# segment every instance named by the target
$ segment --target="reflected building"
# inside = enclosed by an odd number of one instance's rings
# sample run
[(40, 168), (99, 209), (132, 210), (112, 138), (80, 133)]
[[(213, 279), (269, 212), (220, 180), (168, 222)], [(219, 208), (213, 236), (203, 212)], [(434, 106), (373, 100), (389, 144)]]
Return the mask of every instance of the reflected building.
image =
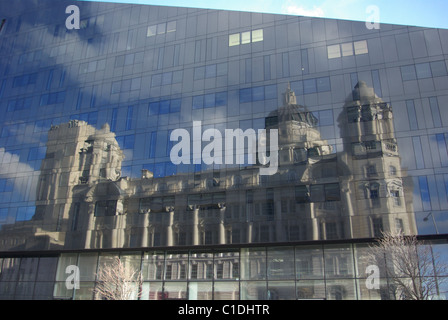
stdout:
[[(405, 172), (401, 167), (398, 149), (394, 134), (392, 108), (375, 94), (364, 82), (359, 82), (349, 96), (338, 119), (342, 133), (343, 149), (339, 153), (322, 137), (318, 129), (318, 119), (304, 106), (298, 104), (295, 94), (288, 85), (283, 97), (283, 104), (265, 118), (266, 130), (278, 130), (278, 149), (279, 167), (276, 174), (267, 176), (260, 175), (259, 165), (210, 172), (206, 171), (191, 176), (180, 174), (156, 179), (153, 172), (143, 169), (141, 178), (121, 177), (121, 164), (124, 156), (108, 124), (97, 130), (85, 122), (75, 120), (50, 128), (46, 155), (42, 163), (33, 225), (40, 225), (35, 234), (27, 235), (25, 244), (44, 249), (56, 248), (60, 245), (65, 249), (135, 248), (263, 243), (280, 243), (296, 241), (350, 239), (379, 237), (382, 231), (401, 231), (407, 234), (417, 234), (412, 205), (412, 189), (404, 187)], [(37, 242), (40, 233), (47, 233), (41, 244)]]
[[(433, 213), (435, 230), (444, 230), (444, 216), (448, 207), (448, 133), (448, 112), (442, 106), (448, 103), (447, 30), (387, 25), (378, 30), (364, 28), (366, 23), (306, 17), (185, 8), (109, 3), (80, 2), (80, 29), (66, 29), (64, 14), (69, 1), (19, 1), (6, 8), (0, 5), (0, 107), (4, 116), (0, 122), (0, 298), (93, 299), (97, 269), (117, 255), (128, 265), (142, 270), (144, 299), (396, 299), (386, 279), (378, 291), (365, 288), (367, 246), (385, 230), (440, 239), (444, 248), (445, 235), (436, 235), (424, 218)], [(197, 122), (205, 132), (242, 131), (242, 144), (218, 153), (218, 137), (195, 136)], [(170, 138), (177, 128), (190, 133), (182, 164), (174, 164), (170, 153), (176, 142)], [(68, 289), (66, 267), (79, 265), (81, 289)], [(213, 145), (213, 159), (223, 156), (223, 161), (204, 162), (204, 152)], [(235, 158), (229, 163), (223, 163), (229, 150)], [(263, 169), (276, 167), (276, 173), (263, 175)]]

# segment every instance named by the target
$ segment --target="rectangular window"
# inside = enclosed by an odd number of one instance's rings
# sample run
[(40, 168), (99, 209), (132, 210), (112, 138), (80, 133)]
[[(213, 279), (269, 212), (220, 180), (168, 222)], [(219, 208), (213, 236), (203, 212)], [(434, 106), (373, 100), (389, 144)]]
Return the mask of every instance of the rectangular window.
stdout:
[(158, 24), (157, 27), (157, 34), (164, 34), (166, 31), (166, 23), (160, 23), (162, 24)]
[(415, 80), (417, 79), (415, 67), (414, 65), (410, 65), (408, 66), (402, 66), (401, 68), (401, 72), (403, 81)]
[(34, 216), (35, 212), (35, 207), (33, 206), (30, 206), (26, 207), (20, 207), (17, 209), (16, 220), (17, 221), (29, 221)]
[(441, 164), (442, 167), (447, 167), (448, 165), (448, 152), (447, 147), (445, 134), (441, 133), (443, 134), (436, 134), (436, 137), (437, 145), (439, 153)]
[(241, 89), (239, 93), (239, 99), (240, 103), (244, 103), (251, 102), (252, 100), (252, 89), (250, 88), (246, 88), (248, 89)]
[(229, 35), (229, 47), (234, 46), (236, 46), (240, 44), (240, 35), (238, 32), (237, 34), (233, 34)]
[(321, 202), (325, 200), (324, 185), (311, 185), (310, 188), (311, 198), (311, 202)]
[(245, 32), (241, 33), (241, 44), (246, 44), (251, 42), (251, 32), (249, 31), (250, 32)]
[(417, 169), (421, 169), (425, 168), (424, 160), (421, 143), (420, 138), (421, 137), (413, 137), (412, 140), (413, 144), (414, 152), (416, 163), (416, 167)]
[(368, 50), (367, 41), (365, 40), (361, 41), (354, 42), (354, 47), (355, 53), (356, 55), (367, 54), (368, 52)]
[(407, 100), (406, 102), (406, 106), (408, 114), (408, 118), (410, 127), (411, 130), (415, 130), (419, 129), (416, 114), (414, 103), (414, 101), (412, 100)]
[(415, 66), (417, 78), (420, 79), (431, 78), (432, 76), (430, 65), (429, 63), (422, 63), (420, 64), (416, 64)]
[(316, 79), (309, 79), (303, 81), (303, 90), (304, 94), (308, 94), (315, 93), (317, 92), (316, 83)]
[(150, 140), (149, 153), (149, 158), (155, 158), (156, 145), (157, 137), (157, 132), (151, 132)]
[(133, 117), (133, 106), (129, 106), (127, 111), (126, 122), (126, 130), (128, 130), (132, 129)]
[(103, 200), (101, 201), (97, 201), (95, 205), (95, 216), (98, 217), (108, 216), (112, 216), (116, 215), (116, 209), (117, 201), (115, 200)]
[(431, 210), (431, 202), (427, 177), (425, 176), (421, 176), (419, 177), (418, 178), (419, 186), (423, 209), (425, 211)]
[(442, 60), (440, 61), (431, 62), (430, 65), (432, 74), (434, 77), (445, 76), (447, 75), (447, 70), (446, 66), (445, 61)]
[(325, 187), (325, 201), (340, 201), (340, 189), (339, 184), (335, 183), (336, 184), (326, 184)]
[(373, 231), (373, 236), (376, 237), (380, 237), (382, 236), (383, 226), (382, 218), (374, 218), (372, 219)]
[(379, 97), (382, 97), (382, 91), (380, 79), (379, 72), (379, 70), (373, 70), (372, 73), (373, 86), (375, 94)]
[(176, 21), (170, 21), (172, 22), (168, 22), (167, 25), (166, 32), (168, 33), (177, 31), (176, 30)]
[(53, 76), (54, 71), (52, 68), (52, 71), (51, 69), (48, 77), (46, 86), (46, 90), (49, 90), (51, 87)]
[(340, 46), (339, 44), (335, 45), (332, 45), (327, 47), (328, 57), (328, 59), (339, 58), (341, 57), (341, 53)]
[(345, 43), (341, 45), (342, 51), (342, 56), (353, 56), (353, 43), (349, 42), (351, 43)]
[(157, 26), (155, 25), (151, 26), (149, 26), (147, 30), (147, 37), (151, 37), (156, 35)]
[(112, 110), (111, 121), (110, 129), (113, 133), (116, 130), (117, 116), (118, 109), (116, 108), (115, 108)]
[(254, 42), (258, 42), (263, 41), (263, 29), (257, 29), (259, 30), (246, 31), (246, 32), (231, 34), (229, 36), (229, 47), (234, 46), (236, 46), (242, 44), (248, 44)]
[(434, 127), (442, 127), (441, 117), (440, 115), (440, 111), (438, 103), (437, 97), (430, 97), (429, 100), (432, 117), (433, 119)]
[(326, 92), (331, 91), (330, 80), (330, 78), (328, 77), (324, 77), (316, 79), (317, 85), (317, 91), (320, 92)]
[(257, 30), (253, 30), (252, 33), (252, 42), (258, 42), (263, 41), (263, 29), (259, 29)]
[(206, 79), (211, 78), (215, 78), (216, 76), (216, 70), (217, 72), (216, 64), (212, 65), (210, 65), (205, 67), (205, 77)]

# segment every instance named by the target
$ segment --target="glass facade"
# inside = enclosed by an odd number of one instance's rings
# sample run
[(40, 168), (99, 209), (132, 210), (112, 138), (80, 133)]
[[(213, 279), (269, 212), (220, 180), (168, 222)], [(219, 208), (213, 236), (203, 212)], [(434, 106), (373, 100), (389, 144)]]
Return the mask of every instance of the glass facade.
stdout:
[[(369, 289), (370, 275), (366, 270), (368, 263), (369, 242), (345, 243), (309, 243), (296, 245), (246, 246), (227, 248), (214, 246), (206, 248), (165, 249), (146, 251), (115, 251), (58, 253), (52, 257), (42, 256), (1, 258), (2, 276), (0, 280), (0, 299), (62, 299), (89, 300), (98, 298), (94, 289), (98, 282), (97, 274), (99, 269), (117, 257), (127, 266), (142, 273), (141, 294), (138, 298), (138, 285), (135, 285), (135, 299), (146, 300), (177, 300), (181, 299), (196, 300), (395, 300), (400, 298), (389, 275), (385, 274), (379, 278), (379, 288)], [(446, 261), (448, 254), (446, 241), (434, 240), (427, 243), (436, 255)], [(446, 271), (436, 275), (440, 284), (439, 293), (445, 294), (448, 275)], [(67, 269), (74, 266), (78, 267), (78, 288), (68, 285), (74, 282), (72, 269)], [(433, 268), (427, 276), (434, 278)], [(411, 279), (403, 278), (404, 282)]]
[[(400, 231), (407, 235), (441, 235), (447, 233), (448, 187), (448, 70), (448, 34), (447, 30), (381, 24), (381, 29), (370, 29), (362, 22), (255, 13), (79, 1), (73, 9), (67, 1), (24, 1), (0, 2), (0, 257), (3, 266), (0, 278), (1, 298), (92, 298), (97, 268), (120, 248), (127, 263), (140, 266), (144, 277), (144, 299), (390, 299), (389, 293), (364, 290), (357, 260), (362, 249), (355, 240), (376, 238), (384, 231)], [(70, 291), (65, 284), (65, 266), (79, 265), (81, 287)], [(48, 274), (40, 276), (39, 268), (48, 264)]]

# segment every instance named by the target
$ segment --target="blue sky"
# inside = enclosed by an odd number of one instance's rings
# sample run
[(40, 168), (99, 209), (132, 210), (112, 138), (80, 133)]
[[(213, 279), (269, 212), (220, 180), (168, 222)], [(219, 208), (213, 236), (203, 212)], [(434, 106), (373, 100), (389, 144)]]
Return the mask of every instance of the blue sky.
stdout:
[[(244, 11), (299, 15), (365, 21), (374, 11), (366, 12), (367, 8), (373, 5), (378, 8), (379, 20), (382, 23), (389, 23), (440, 28), (448, 28), (448, 20), (447, 16), (448, 8), (448, 0), (107, 0), (109, 2), (116, 2), (161, 5), (215, 9), (235, 10)], [(94, 0), (97, 1), (106, 1), (106, 0)]]

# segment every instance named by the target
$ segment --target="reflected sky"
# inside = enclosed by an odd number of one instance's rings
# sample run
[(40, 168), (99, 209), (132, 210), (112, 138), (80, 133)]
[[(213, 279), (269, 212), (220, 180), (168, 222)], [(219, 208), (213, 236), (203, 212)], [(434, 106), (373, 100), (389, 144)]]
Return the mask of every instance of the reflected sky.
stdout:
[(368, 6), (375, 5), (379, 10), (379, 22), (384, 23), (441, 28), (448, 28), (448, 23), (444, 14), (448, 9), (448, 5), (446, 1), (442, 0), (433, 0), (429, 1), (419, 0), (397, 0), (393, 1), (379, 0), (374, 1), (368, 0), (248, 0), (243, 2), (235, 0), (222, 1), (192, 0), (114, 0), (109, 2), (144, 4), (214, 9), (229, 10), (296, 15), (360, 21), (366, 21), (375, 11), (367, 11)]

